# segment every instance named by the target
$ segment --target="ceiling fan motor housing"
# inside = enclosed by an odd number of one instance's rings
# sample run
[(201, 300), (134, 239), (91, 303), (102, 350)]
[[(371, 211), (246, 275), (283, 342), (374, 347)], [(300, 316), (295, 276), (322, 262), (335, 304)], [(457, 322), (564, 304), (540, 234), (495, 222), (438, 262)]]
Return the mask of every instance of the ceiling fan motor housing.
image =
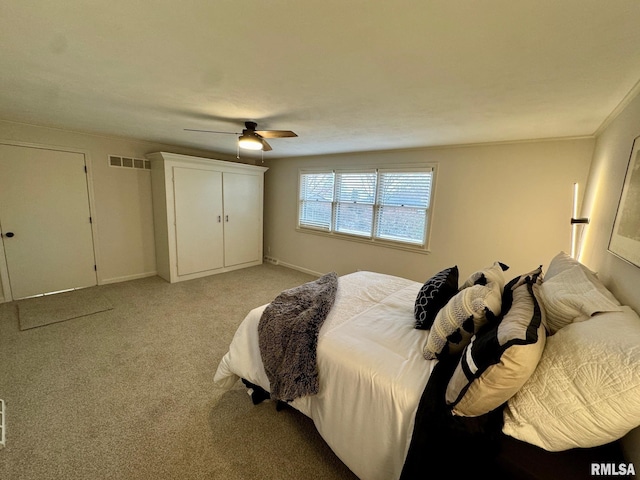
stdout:
[[(238, 143), (239, 147), (254, 150), (260, 150), (269, 151), (273, 149), (264, 138), (274, 138), (297, 137), (297, 134), (289, 130), (256, 130), (257, 126), (257, 123), (252, 121), (246, 121), (241, 136), (238, 137)], [(186, 129), (184, 130), (202, 132), (226, 134), (231, 134), (234, 132), (224, 132), (204, 130)]]

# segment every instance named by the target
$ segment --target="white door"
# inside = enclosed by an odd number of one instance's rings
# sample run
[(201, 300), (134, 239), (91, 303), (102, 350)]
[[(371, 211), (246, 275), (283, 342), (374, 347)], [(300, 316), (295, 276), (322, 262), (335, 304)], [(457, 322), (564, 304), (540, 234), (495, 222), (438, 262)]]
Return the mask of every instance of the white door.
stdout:
[(261, 177), (254, 175), (231, 173), (224, 172), (224, 176), (225, 254), (225, 266), (232, 266), (261, 260), (262, 250), (262, 223), (261, 219), (262, 199)]
[(84, 154), (10, 145), (0, 145), (0, 225), (12, 297), (17, 299), (50, 292), (97, 285), (97, 281)]
[(224, 266), (223, 251), (222, 172), (179, 167), (173, 167), (174, 190), (177, 266), (178, 275), (186, 275), (220, 268)]

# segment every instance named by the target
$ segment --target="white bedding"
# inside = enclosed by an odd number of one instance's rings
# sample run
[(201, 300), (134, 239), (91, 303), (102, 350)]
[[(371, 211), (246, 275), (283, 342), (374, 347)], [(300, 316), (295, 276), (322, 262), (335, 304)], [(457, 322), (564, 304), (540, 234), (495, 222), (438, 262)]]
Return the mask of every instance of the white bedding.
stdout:
[[(318, 395), (298, 398), (290, 404), (312, 419), (323, 438), (341, 460), (362, 480), (399, 479), (411, 438), (417, 406), (428, 379), (437, 361), (424, 359), (422, 352), (429, 331), (414, 329), (413, 305), (422, 284), (398, 277), (370, 272), (357, 272), (339, 278), (335, 303), (320, 331), (317, 350), (320, 387)], [(239, 327), (226, 354), (219, 365), (214, 378), (216, 385), (230, 390), (240, 377), (269, 391), (269, 382), (262, 364), (258, 342), (257, 327), (265, 305), (251, 311)]]

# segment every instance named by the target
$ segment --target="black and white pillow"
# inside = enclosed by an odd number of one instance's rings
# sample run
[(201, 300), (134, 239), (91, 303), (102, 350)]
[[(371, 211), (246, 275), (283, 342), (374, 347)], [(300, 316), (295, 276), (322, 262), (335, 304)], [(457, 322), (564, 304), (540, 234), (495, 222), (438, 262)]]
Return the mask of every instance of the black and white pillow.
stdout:
[(539, 282), (540, 269), (516, 278), (507, 284), (503, 297), (507, 303), (504, 307), (507, 311), (497, 324), (488, 324), (479, 331), (465, 349), (447, 387), (446, 400), (455, 415), (473, 417), (488, 413), (510, 399), (524, 384), (532, 374), (540, 360), (546, 341), (546, 332), (543, 320), (543, 312), (534, 294), (533, 285)]
[(459, 270), (457, 266), (453, 266), (441, 271), (426, 281), (420, 290), (415, 301), (414, 314), (416, 320), (415, 329), (430, 329), (437, 314), (458, 291)]
[(426, 359), (441, 359), (450, 355), (460, 354), (465, 347), (469, 344), (473, 335), (486, 323), (496, 321), (501, 312), (502, 293), (505, 283), (503, 272), (510, 267), (496, 261), (493, 265), (472, 274), (461, 288), (437, 314), (423, 349), (423, 354)]
[(509, 266), (501, 262), (497, 261), (489, 267), (477, 271), (471, 274), (460, 287), (460, 290), (475, 285), (486, 285), (491, 281), (495, 282), (501, 278), (504, 285), (504, 279), (499, 273), (509, 270)]
[(502, 317), (504, 317), (511, 308), (513, 300), (513, 294), (514, 290), (528, 281), (534, 285), (539, 286), (543, 279), (542, 270), (542, 264), (538, 268), (514, 278), (505, 285), (502, 298)]

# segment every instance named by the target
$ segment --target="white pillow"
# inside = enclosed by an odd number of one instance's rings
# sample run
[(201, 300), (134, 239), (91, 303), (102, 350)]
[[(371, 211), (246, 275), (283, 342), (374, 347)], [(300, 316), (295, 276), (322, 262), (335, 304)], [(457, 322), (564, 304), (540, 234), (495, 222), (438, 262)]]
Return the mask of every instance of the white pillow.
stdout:
[(545, 271), (544, 279), (550, 279), (561, 272), (571, 268), (575, 266), (580, 266), (584, 272), (592, 275), (596, 275), (596, 273), (586, 267), (586, 266), (563, 251), (561, 251), (552, 259), (546, 272)]
[(580, 267), (590, 281), (600, 293), (614, 303), (619, 304), (619, 303), (612, 293), (607, 289), (598, 277), (596, 272), (591, 270), (583, 264), (562, 251), (551, 260), (551, 261), (547, 270), (544, 275), (544, 280), (549, 280), (561, 273), (576, 266)]
[(578, 447), (585, 448), (601, 445), (618, 439), (640, 424), (640, 318), (629, 306), (623, 306), (621, 311), (598, 314), (586, 321), (569, 325), (547, 339), (547, 343), (540, 362), (532, 376), (508, 402), (504, 412), (503, 433), (550, 451), (560, 451)]
[(555, 275), (550, 279), (545, 279), (540, 287), (536, 287), (546, 313), (547, 326), (551, 335), (555, 333), (568, 324), (586, 320), (594, 314), (599, 312), (620, 311), (619, 303), (611, 294), (607, 296), (601, 290), (587, 275), (580, 265), (576, 265)]

